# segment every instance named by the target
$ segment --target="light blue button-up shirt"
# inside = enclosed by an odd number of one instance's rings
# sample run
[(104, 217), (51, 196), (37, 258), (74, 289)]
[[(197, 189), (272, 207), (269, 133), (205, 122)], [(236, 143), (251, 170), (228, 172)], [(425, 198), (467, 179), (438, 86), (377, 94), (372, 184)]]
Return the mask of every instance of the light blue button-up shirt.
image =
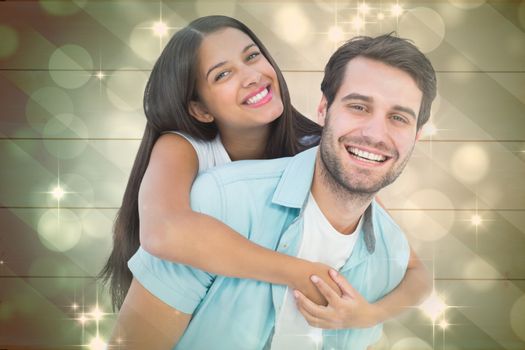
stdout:
[[(140, 248), (128, 264), (136, 279), (150, 292), (169, 305), (185, 313), (194, 315), (175, 349), (203, 350), (218, 349), (222, 350), (263, 349), (270, 343), (276, 317), (284, 301), (286, 286), (270, 284), (253, 280), (232, 278), (211, 274), (191, 267), (162, 260), (151, 255)], [(293, 256), (297, 255), (303, 232), (302, 208), (308, 197), (312, 181), (317, 150), (317, 146), (293, 157), (262, 161), (248, 161), (236, 162), (199, 174), (190, 193), (193, 210), (210, 215), (222, 221), (257, 244)], [(381, 207), (373, 201), (365, 214), (361, 233), (352, 253), (340, 272), (359, 293), (370, 302), (375, 302), (396, 287), (402, 279), (407, 267), (409, 255), (409, 245), (401, 230)], [(362, 350), (380, 338), (382, 326), (378, 325), (370, 328), (361, 329), (323, 330), (323, 349), (341, 349)]]

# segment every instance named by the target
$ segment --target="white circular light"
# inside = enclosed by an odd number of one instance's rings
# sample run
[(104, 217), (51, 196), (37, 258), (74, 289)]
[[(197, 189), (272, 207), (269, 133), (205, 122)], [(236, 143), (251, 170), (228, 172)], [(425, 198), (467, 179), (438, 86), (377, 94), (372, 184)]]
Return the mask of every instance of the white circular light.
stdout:
[(443, 42), (445, 35), (445, 24), (439, 13), (429, 8), (422, 7), (418, 7), (405, 12), (401, 18), (399, 24), (399, 33), (401, 37), (409, 38), (414, 41), (416, 45), (422, 52), (427, 53), (434, 50)]

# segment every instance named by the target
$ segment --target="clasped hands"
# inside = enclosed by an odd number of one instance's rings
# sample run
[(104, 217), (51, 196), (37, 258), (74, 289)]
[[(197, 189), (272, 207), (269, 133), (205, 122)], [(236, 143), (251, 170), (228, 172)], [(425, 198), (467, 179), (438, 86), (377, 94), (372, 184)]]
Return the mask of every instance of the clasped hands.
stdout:
[(370, 327), (378, 323), (377, 319), (378, 311), (376, 306), (370, 303), (358, 292), (353, 288), (343, 276), (333, 269), (321, 263), (311, 263), (315, 266), (313, 275), (311, 265), (307, 281), (305, 281), (304, 273), (300, 283), (292, 285), (294, 295), (298, 309), (309, 324), (314, 327), (325, 329), (364, 328)]

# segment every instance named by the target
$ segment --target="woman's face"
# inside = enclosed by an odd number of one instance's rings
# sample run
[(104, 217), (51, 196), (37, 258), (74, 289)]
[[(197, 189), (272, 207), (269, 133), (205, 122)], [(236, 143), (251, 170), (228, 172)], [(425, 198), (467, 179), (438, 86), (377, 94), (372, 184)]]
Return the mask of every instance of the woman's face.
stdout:
[(210, 121), (215, 120), (220, 130), (246, 130), (268, 125), (282, 114), (283, 109), (278, 80), (274, 69), (249, 36), (239, 30), (232, 28), (225, 28), (205, 36), (198, 53), (199, 59), (198, 66), (197, 89), (200, 99), (198, 103), (193, 102), (192, 114), (202, 121)]

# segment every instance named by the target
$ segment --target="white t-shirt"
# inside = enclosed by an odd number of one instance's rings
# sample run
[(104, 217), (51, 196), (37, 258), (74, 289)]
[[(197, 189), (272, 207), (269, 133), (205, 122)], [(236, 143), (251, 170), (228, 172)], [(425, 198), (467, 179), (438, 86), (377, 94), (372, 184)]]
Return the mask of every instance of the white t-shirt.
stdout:
[(195, 138), (185, 133), (177, 131), (169, 131), (169, 133), (175, 133), (185, 138), (192, 145), (196, 152), (199, 163), (198, 173), (214, 167), (226, 164), (232, 162), (220, 139), (219, 133), (213, 140), (203, 140)]
[[(338, 270), (346, 263), (352, 252), (361, 230), (362, 218), (353, 234), (341, 234), (330, 224), (319, 208), (311, 192), (304, 210), (304, 231), (298, 258), (324, 263)], [(309, 326), (302, 314), (298, 311), (292, 291), (287, 289), (284, 302), (280, 312), (276, 317), (275, 331), (272, 341), (271, 350), (289, 350), (298, 349), (305, 350), (322, 348), (322, 329)]]

